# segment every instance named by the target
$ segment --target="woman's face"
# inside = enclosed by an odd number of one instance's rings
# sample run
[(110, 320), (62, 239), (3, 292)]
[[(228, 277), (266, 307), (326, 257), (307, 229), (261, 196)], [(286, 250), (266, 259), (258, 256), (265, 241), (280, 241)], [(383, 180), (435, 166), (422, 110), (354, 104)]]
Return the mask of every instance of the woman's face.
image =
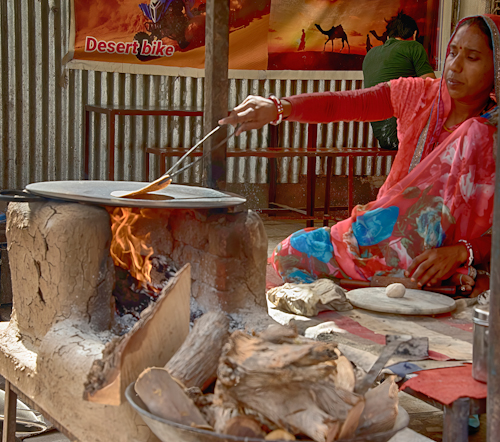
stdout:
[(494, 84), (494, 72), (493, 51), (490, 49), (487, 36), (475, 25), (469, 26), (462, 26), (457, 32), (450, 45), (450, 52), (447, 58), (444, 72), (444, 76), (451, 98), (457, 100), (467, 103), (474, 104), (483, 101), (487, 101)]

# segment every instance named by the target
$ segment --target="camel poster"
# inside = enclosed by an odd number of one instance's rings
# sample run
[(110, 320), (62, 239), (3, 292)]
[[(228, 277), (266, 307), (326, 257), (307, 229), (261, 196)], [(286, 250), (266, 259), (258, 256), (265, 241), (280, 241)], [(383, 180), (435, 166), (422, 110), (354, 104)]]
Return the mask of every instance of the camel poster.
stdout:
[(385, 34), (387, 21), (401, 10), (415, 20), (419, 28), (419, 41), (424, 45), (432, 65), (436, 70), (437, 59), (439, 0), (272, 0), (270, 23), (268, 38), (268, 70), (361, 70), (362, 62), (368, 50), (383, 43), (387, 37)]
[[(383, 44), (386, 21), (401, 9), (417, 21), (420, 31), (420, 39), (428, 53), (431, 63), (435, 64), (440, 0), (230, 0), (229, 69), (241, 71), (292, 70), (297, 71), (360, 70), (367, 48)], [(74, 38), (69, 56), (72, 60), (67, 67), (136, 73), (152, 73), (197, 76), (203, 76), (205, 53), (205, 34), (206, 0), (73, 0), (72, 34)]]

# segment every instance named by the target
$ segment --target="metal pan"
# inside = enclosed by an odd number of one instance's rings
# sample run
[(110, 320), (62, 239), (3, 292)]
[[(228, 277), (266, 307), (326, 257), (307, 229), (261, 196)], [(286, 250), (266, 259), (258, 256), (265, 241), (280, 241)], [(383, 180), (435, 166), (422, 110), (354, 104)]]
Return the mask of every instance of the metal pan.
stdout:
[(202, 209), (235, 207), (246, 202), (246, 198), (230, 193), (202, 187), (170, 184), (166, 189), (145, 195), (140, 198), (116, 198), (110, 194), (115, 191), (132, 191), (148, 183), (128, 181), (86, 181), (52, 181), (29, 184), (24, 191), (0, 191), (0, 199), (11, 201), (28, 202), (42, 201), (46, 198), (51, 199), (105, 206), (158, 208), (185, 208)]
[[(125, 396), (130, 404), (140, 415), (144, 421), (158, 438), (163, 442), (174, 442), (172, 441), (186, 442), (265, 442), (265, 439), (232, 436), (195, 428), (167, 420), (154, 415), (148, 411), (146, 406), (135, 392), (134, 386), (135, 382), (126, 387)], [(386, 442), (397, 433), (407, 427), (409, 420), (409, 414), (399, 405), (397, 419), (392, 430), (346, 439), (338, 440), (338, 442)]]

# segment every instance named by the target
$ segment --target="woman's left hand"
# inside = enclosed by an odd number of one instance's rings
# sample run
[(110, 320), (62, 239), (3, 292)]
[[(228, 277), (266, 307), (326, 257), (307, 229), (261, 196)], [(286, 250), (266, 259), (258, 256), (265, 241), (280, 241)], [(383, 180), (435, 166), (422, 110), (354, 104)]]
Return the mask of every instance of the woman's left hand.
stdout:
[(456, 269), (462, 265), (468, 259), (468, 251), (462, 243), (454, 245), (431, 249), (424, 252), (415, 258), (410, 266), (405, 273), (405, 277), (411, 277), (412, 280), (417, 281), (419, 286), (422, 287), (426, 285), (430, 286), (438, 284), (441, 281), (449, 278), (455, 273)]

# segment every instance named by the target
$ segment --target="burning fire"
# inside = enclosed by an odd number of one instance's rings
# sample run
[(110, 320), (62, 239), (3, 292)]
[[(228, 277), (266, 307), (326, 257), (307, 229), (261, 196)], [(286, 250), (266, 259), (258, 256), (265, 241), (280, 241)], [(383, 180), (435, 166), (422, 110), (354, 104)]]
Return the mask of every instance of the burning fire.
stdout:
[(147, 245), (150, 243), (150, 233), (141, 236), (134, 234), (134, 226), (138, 219), (147, 215), (147, 210), (143, 209), (135, 212), (132, 208), (122, 207), (115, 208), (109, 208), (111, 220), (112, 239), (110, 251), (115, 265), (125, 269), (140, 283), (144, 285), (151, 282), (151, 271), (152, 267), (151, 258), (154, 252), (153, 248)]

